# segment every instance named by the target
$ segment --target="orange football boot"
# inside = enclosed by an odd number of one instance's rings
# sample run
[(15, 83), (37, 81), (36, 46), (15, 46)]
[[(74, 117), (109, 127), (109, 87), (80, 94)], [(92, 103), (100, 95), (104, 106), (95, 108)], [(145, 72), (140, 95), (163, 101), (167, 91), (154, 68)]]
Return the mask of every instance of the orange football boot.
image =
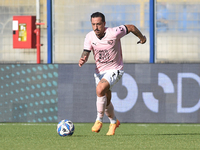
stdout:
[(120, 123), (120, 121), (118, 119), (115, 124), (110, 124), (109, 129), (109, 130), (106, 135), (114, 135), (115, 133), (116, 128), (119, 127)]
[(96, 132), (97, 133), (101, 130), (103, 123), (101, 121), (97, 120), (93, 126), (92, 128), (92, 132)]

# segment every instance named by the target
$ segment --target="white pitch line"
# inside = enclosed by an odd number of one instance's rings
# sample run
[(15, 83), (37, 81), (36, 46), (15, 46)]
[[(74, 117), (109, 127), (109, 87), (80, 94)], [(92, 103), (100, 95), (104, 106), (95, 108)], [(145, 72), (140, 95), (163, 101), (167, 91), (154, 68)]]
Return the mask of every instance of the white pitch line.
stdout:
[[(11, 125), (15, 126), (13, 125), (29, 126), (55, 126), (58, 124), (56, 123), (51, 123), (53, 124), (49, 123), (44, 124), (46, 123), (0, 123), (0, 126), (5, 126), (3, 125), (9, 126), (7, 125)], [(161, 126), (178, 126), (176, 127), (184, 126), (188, 126), (195, 127), (193, 126), (200, 127), (200, 124), (156, 124), (154, 125)], [(135, 126), (148, 127), (153, 125), (155, 124), (137, 124), (133, 123), (129, 125)], [(73, 123), (77, 126), (84, 126), (84, 123)], [(124, 124), (126, 124), (125, 122)], [(123, 126), (123, 123), (122, 124)]]
[(54, 126), (58, 124), (33, 124), (35, 123), (31, 124), (29, 124), (23, 123), (25, 124), (17, 123), (0, 123), (0, 125), (7, 125), (5, 126), (10, 125), (22, 125), (27, 126), (25, 125), (30, 126), (28, 125), (32, 126), (31, 125), (35, 126), (34, 125), (38, 126), (42, 125), (40, 126), (52, 126), (50, 125)]
[[(160, 126), (178, 126), (176, 127), (185, 126), (189, 126), (194, 127), (195, 126), (199, 127), (200, 125), (200, 124), (158, 124), (160, 125), (156, 124), (155, 125)], [(135, 124), (138, 126), (142, 126), (147, 127), (155, 124)], [(135, 125), (134, 123), (133, 125)]]
[[(1, 126), (7, 125), (5, 126), (11, 125), (15, 125), (28, 126), (55, 126), (58, 124), (52, 124), (54, 123), (50, 124), (45, 124), (43, 123), (39, 124), (41, 123), (37, 124), (39, 123), (36, 124), (32, 123), (34, 124), (30, 123), (32, 124), (28, 123), (22, 123), (24, 124), (18, 123), (0, 123), (0, 127)], [(83, 126), (83, 124), (74, 124), (77, 126)]]

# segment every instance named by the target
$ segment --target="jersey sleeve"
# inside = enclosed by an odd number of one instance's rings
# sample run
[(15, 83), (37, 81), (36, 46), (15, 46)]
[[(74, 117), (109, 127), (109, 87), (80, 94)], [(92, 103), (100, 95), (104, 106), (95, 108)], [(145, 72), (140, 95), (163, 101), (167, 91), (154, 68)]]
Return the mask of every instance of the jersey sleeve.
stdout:
[(115, 33), (115, 35), (117, 38), (121, 38), (127, 34), (127, 29), (125, 25), (120, 25), (122, 26), (115, 27), (113, 28)]
[(85, 38), (84, 43), (84, 50), (92, 51), (91, 50), (93, 49), (91, 43), (91, 33), (88, 33)]

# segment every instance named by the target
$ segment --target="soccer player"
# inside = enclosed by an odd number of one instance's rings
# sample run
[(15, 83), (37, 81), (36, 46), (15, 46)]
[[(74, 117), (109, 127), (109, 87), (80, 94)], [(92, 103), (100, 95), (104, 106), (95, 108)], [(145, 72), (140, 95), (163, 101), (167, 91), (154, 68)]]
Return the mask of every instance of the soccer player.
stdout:
[(83, 52), (79, 61), (79, 67), (81, 67), (88, 59), (91, 50), (93, 53), (96, 65), (95, 73), (94, 75), (96, 83), (96, 91), (97, 97), (96, 101), (97, 115), (96, 121), (92, 127), (92, 131), (98, 133), (102, 127), (103, 123), (103, 117), (105, 112), (110, 121), (109, 129), (106, 135), (114, 135), (116, 128), (120, 126), (120, 121), (116, 117), (114, 113), (114, 108), (111, 101), (111, 92), (112, 88), (121, 78), (124, 72), (123, 69), (123, 62), (121, 44), (120, 39), (131, 32), (140, 39), (138, 43), (144, 44), (146, 41), (146, 37), (133, 25), (122, 25), (113, 28), (105, 27), (106, 23), (104, 13), (96, 12), (91, 15), (91, 22), (93, 30), (86, 35), (84, 43), (84, 48)]

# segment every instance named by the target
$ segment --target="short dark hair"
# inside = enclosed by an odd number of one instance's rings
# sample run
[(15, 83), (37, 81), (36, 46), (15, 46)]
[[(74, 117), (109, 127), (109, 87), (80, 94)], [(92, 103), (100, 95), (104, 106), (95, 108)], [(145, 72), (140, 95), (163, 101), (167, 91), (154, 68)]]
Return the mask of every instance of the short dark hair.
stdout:
[(96, 12), (92, 14), (91, 17), (91, 21), (92, 19), (92, 18), (101, 17), (103, 22), (105, 22), (105, 18), (104, 14), (103, 14), (100, 12)]

